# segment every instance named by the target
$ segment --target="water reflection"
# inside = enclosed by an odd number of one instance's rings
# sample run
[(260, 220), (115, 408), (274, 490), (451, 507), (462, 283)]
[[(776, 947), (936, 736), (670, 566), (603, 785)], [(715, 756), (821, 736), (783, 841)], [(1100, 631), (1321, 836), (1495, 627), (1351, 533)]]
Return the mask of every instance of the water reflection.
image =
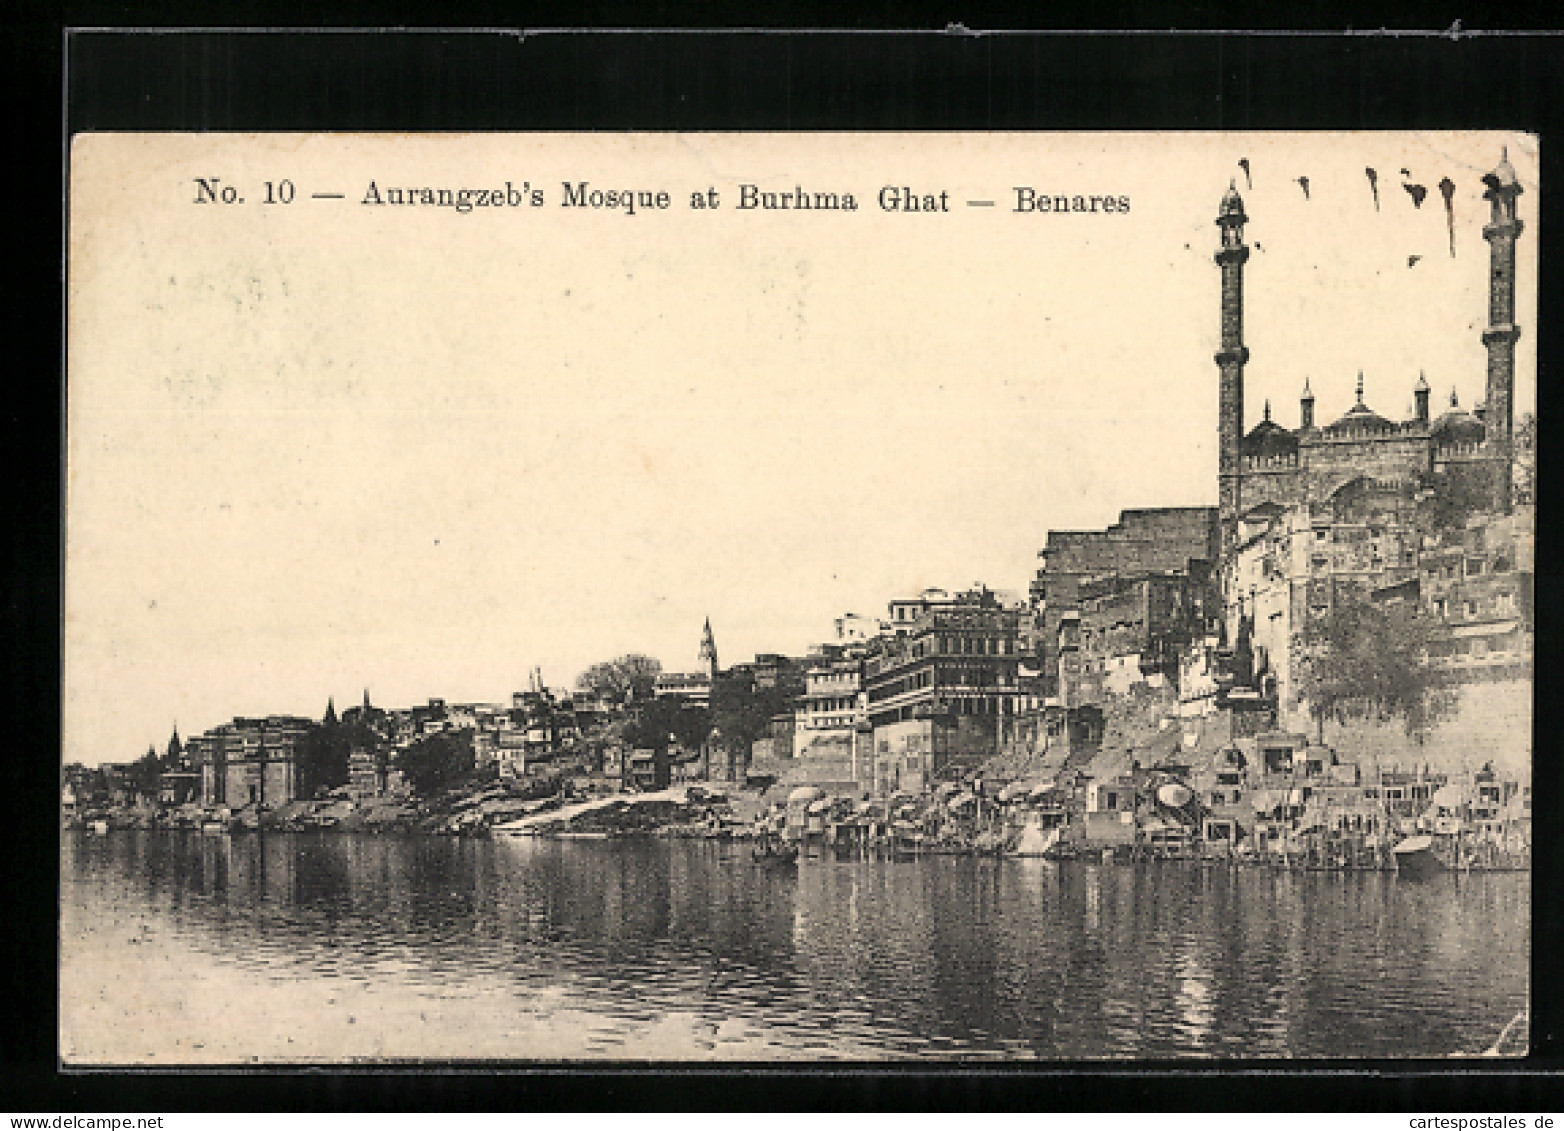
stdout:
[[(1529, 876), (1491, 874), (1410, 885), (1381, 874), (1277, 874), (1168, 864), (1121, 867), (945, 857), (898, 863), (807, 863), (797, 870), (757, 867), (741, 847), (660, 841), (572, 842), (299, 835), (226, 838), (131, 832), (63, 841), (63, 920), (71, 980), (86, 983), (132, 925), (226, 966), (286, 983), (314, 979), (373, 988), (388, 1015), (429, 1020), (428, 1002), (454, 1003), (450, 1019), (421, 1037), (426, 1055), (476, 1056), (493, 1015), (462, 1014), (463, 1002), (514, 1018), (587, 1018), (580, 1055), (621, 1056), (648, 1046), (696, 1056), (731, 1046), (765, 1056), (1117, 1057), (1434, 1055), (1481, 1052), (1527, 998)], [(627, 1045), (647, 1033), (674, 1044)]]

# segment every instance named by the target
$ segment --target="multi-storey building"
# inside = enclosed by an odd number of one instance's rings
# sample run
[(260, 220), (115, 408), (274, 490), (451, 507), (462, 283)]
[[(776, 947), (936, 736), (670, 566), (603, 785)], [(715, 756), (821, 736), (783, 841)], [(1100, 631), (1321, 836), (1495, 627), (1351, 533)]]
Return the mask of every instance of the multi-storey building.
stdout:
[(185, 749), (192, 759), (200, 757), (201, 803), (206, 806), (277, 808), (298, 799), (297, 760), (301, 745), (313, 722), (303, 717), (275, 715), (262, 718), (237, 718), (190, 740)]
[(1037, 623), (1035, 649), (1044, 694), (1066, 710), (1095, 703), (1105, 690), (1121, 690), (1133, 683), (1174, 677), (1180, 653), (1191, 641), (1201, 639), (1218, 611), (1212, 573), (1218, 550), (1217, 508), (1197, 507), (1123, 511), (1119, 522), (1101, 531), (1050, 531), (1040, 556), (1043, 561), (1030, 590)]
[(977, 761), (997, 753), (1000, 743), (1009, 739), (1016, 717), (1035, 705), (1019, 678), (1025, 610), (1019, 602), (1003, 603), (994, 592), (981, 587), (951, 596), (941, 590), (930, 590), (914, 599), (890, 602), (889, 630), (869, 644), (862, 676), (868, 719), (872, 732), (875, 785), (880, 792), (921, 789), (952, 761)]
[(1464, 683), (1531, 678), (1534, 630), (1533, 601), (1534, 578), (1533, 513), (1531, 506), (1521, 506), (1509, 515), (1473, 518), (1462, 532), (1425, 548), (1420, 563), (1418, 596), (1425, 608), (1449, 625), (1449, 640), (1435, 660), (1454, 679)]
[(808, 747), (822, 740), (850, 738), (867, 719), (867, 702), (862, 683), (862, 659), (857, 656), (823, 654), (810, 662), (804, 673), (804, 693), (798, 700), (795, 712), (799, 742), (798, 757), (806, 756)]

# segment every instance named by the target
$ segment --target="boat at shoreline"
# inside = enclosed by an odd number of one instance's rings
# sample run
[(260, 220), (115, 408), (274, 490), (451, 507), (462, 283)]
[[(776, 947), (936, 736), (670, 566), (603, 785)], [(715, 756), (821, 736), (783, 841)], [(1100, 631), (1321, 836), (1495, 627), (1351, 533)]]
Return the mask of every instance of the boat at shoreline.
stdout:
[(1392, 851), (1397, 873), (1415, 879), (1428, 877), (1446, 871), (1446, 863), (1435, 853), (1433, 837), (1426, 835), (1416, 835), (1405, 839), (1394, 846)]

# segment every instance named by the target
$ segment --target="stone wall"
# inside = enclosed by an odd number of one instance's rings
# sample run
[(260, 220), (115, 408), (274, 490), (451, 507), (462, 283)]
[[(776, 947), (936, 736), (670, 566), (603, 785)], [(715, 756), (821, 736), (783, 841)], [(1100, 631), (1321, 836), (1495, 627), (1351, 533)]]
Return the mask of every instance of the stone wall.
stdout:
[[(1534, 686), (1532, 680), (1508, 680), (1500, 682), (1468, 684), (1460, 687), (1457, 713), (1427, 735), (1421, 745), (1407, 736), (1399, 720), (1382, 723), (1356, 719), (1344, 725), (1327, 722), (1323, 731), (1326, 743), (1336, 749), (1342, 757), (1371, 765), (1377, 756), (1382, 766), (1400, 765), (1409, 768), (1426, 764), (1434, 771), (1457, 773), (1465, 769), (1475, 770), (1491, 759), (1497, 768), (1515, 771), (1529, 770), (1532, 762), (1532, 701)], [(1293, 718), (1293, 725), (1313, 735), (1316, 731), (1306, 718)]]
[(1328, 440), (1324, 439), (1305, 443), (1300, 449), (1308, 499), (1318, 500), (1326, 497), (1345, 481), (1361, 476), (1381, 481), (1416, 480), (1432, 472), (1432, 445), (1426, 435), (1415, 434), (1403, 436), (1391, 434), (1367, 436), (1361, 439)]

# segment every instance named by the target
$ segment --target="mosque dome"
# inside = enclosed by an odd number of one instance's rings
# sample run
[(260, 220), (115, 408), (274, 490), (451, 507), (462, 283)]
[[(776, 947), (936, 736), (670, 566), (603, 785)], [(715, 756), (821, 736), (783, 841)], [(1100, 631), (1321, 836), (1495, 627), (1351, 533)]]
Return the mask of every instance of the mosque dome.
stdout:
[(1434, 422), (1430, 432), (1443, 444), (1482, 442), (1486, 436), (1485, 425), (1473, 415), (1460, 407), (1456, 394), (1452, 391), (1449, 409)]
[(1296, 434), (1274, 422), (1270, 416), (1269, 402), (1267, 402), (1264, 419), (1242, 439), (1241, 454), (1246, 457), (1269, 458), (1282, 455), (1291, 455), (1297, 451), (1298, 441)]
[(1323, 430), (1326, 437), (1340, 436), (1365, 432), (1387, 432), (1395, 430), (1395, 425), (1368, 407), (1363, 400), (1363, 376), (1360, 371), (1357, 384), (1357, 400), (1353, 407)]

